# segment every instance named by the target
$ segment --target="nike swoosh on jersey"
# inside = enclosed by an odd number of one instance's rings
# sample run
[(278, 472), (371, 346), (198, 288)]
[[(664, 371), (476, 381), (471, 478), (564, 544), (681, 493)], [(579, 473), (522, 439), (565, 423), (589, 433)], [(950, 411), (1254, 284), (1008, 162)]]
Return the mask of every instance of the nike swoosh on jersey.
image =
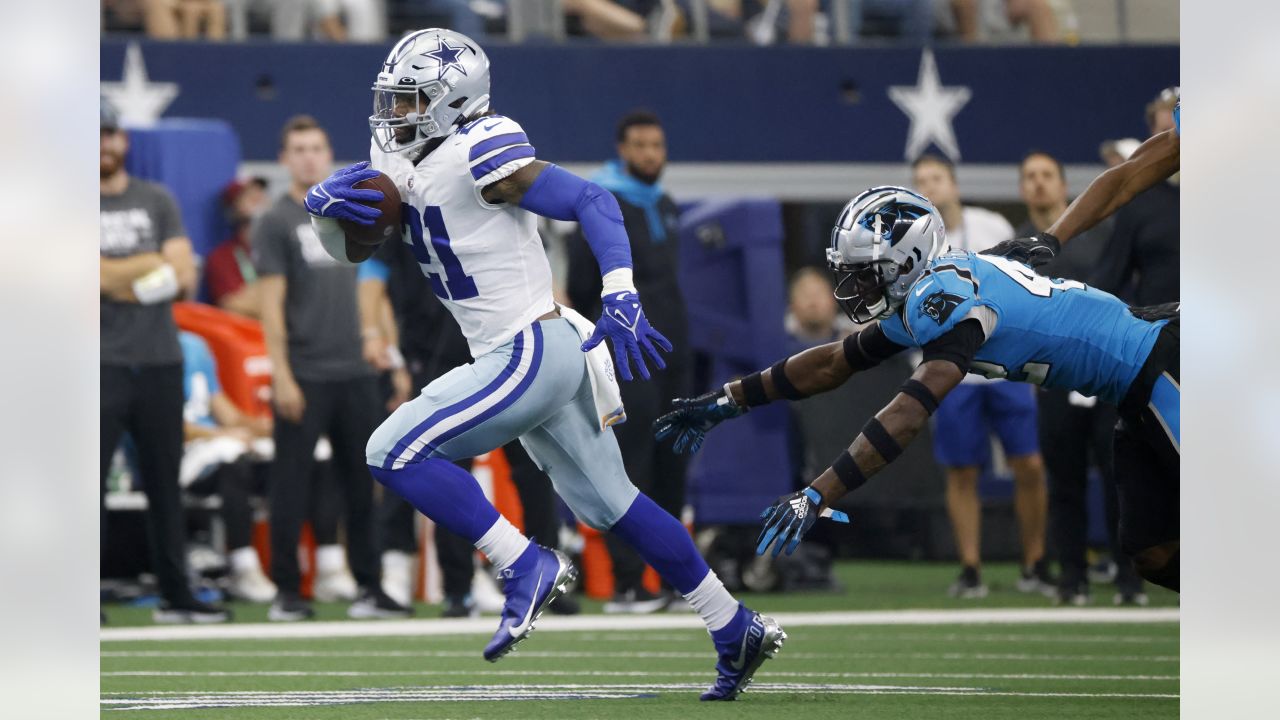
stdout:
[(509, 627), (509, 632), (512, 637), (517, 637), (525, 632), (530, 625), (533, 613), (537, 603), (536, 601), (537, 589), (540, 586), (543, 575), (541, 570), (535, 586), (535, 592), (526, 615), (521, 624)]
[(500, 121), (487, 126), (484, 126), (483, 129), (486, 132), (490, 131), (494, 128), (498, 126), (500, 123)]
[(930, 286), (934, 281), (931, 279), (925, 283), (918, 288), (916, 290), (914, 294), (918, 297), (924, 292), (926, 288)]

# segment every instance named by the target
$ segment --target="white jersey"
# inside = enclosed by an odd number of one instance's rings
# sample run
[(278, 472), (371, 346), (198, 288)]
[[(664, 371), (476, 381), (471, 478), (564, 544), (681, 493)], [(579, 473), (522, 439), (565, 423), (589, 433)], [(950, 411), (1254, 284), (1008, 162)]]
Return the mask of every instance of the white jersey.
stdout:
[(371, 148), (371, 167), (386, 173), (397, 184), (403, 203), (403, 242), (408, 244), (435, 292), (455, 318), (467, 340), (474, 358), (506, 343), (542, 315), (554, 309), (551, 269), (538, 234), (536, 215), (521, 208), (487, 203), (480, 194), (483, 187), (506, 177), (534, 160), (534, 150), (520, 126), (509, 118), (495, 115), (481, 118), (459, 128), (415, 167), (405, 155), (384, 153), (374, 144)]

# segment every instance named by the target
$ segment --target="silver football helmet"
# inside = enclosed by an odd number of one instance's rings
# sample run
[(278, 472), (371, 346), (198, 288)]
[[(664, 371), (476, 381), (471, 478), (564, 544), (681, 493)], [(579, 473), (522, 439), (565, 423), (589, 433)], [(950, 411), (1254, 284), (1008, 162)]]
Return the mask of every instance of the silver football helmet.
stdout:
[(463, 34), (446, 29), (432, 28), (409, 33), (390, 50), (374, 85), (374, 108), (369, 123), (375, 141), (384, 152), (398, 152), (418, 147), (431, 139), (448, 136), (464, 120), (488, 110), (490, 85), (489, 60), (479, 45)]
[(832, 232), (826, 259), (835, 276), (835, 298), (846, 313), (857, 324), (890, 317), (904, 303), (909, 288), (922, 273), (928, 263), (946, 250), (947, 244), (941, 215), (929, 200), (916, 192), (895, 185), (870, 188), (857, 196), (844, 207)]

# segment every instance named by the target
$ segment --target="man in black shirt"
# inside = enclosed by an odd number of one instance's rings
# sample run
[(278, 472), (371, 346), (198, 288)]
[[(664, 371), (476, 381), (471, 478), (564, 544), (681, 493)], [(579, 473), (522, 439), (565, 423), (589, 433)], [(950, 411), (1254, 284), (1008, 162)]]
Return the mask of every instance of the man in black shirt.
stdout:
[[(1050, 482), (1050, 534), (1061, 565), (1057, 595), (1058, 603), (1082, 606), (1091, 602), (1086, 560), (1087, 540), (1086, 490), (1090, 458), (1102, 473), (1107, 494), (1107, 524), (1116, 568), (1117, 604), (1140, 604), (1146, 601), (1141, 578), (1137, 576), (1130, 559), (1120, 551), (1116, 529), (1115, 484), (1111, 434), (1118, 418), (1115, 406), (1067, 390), (1039, 388), (1039, 410), (1041, 444)], [(1067, 186), (1062, 166), (1056, 158), (1044, 152), (1032, 152), (1023, 159), (1020, 172), (1020, 192), (1030, 219), (1015, 230), (1018, 237), (1026, 237), (1049, 228), (1067, 208)], [(1111, 233), (1110, 219), (1076, 236), (1052, 261), (1036, 269), (1043, 276), (1086, 281), (1101, 261)]]
[[(196, 282), (195, 260), (176, 203), (164, 187), (129, 176), (123, 164), (129, 141), (114, 109), (103, 99), (101, 113), (100, 180), (100, 321), (101, 333), (100, 486), (105, 500), (107, 474), (114, 454), (125, 432), (131, 436), (137, 451), (137, 469), (148, 500), (147, 521), (152, 568), (158, 579), (162, 602), (153, 615), (156, 622), (221, 622), (230, 618), (228, 611), (196, 601), (187, 583), (184, 546), (185, 532), (178, 477), (183, 448), (183, 358), (171, 307), (173, 299), (191, 292)], [(103, 503), (102, 540), (105, 548), (106, 512)]]
[[(1129, 300), (1137, 307), (1175, 302), (1180, 299), (1179, 288), (1180, 231), (1179, 214), (1180, 199), (1179, 174), (1176, 173), (1139, 194), (1117, 212), (1109, 246), (1099, 263), (1090, 284)], [(1177, 102), (1177, 94), (1166, 90), (1147, 106), (1147, 120), (1152, 137), (1174, 130), (1173, 110)]]
[[(671, 400), (687, 394), (690, 368), (686, 309), (678, 281), (678, 253), (679, 209), (658, 183), (666, 163), (665, 134), (658, 118), (648, 111), (635, 111), (621, 118), (616, 136), (619, 159), (610, 162), (591, 179), (614, 194), (620, 206), (631, 248), (636, 288), (646, 298), (645, 313), (654, 327), (660, 327), (676, 350), (666, 355), (667, 369), (655, 371), (651, 383), (621, 383), (622, 397), (628, 421), (614, 427), (629, 478), (665, 510), (679, 519), (684, 506), (685, 462), (679, 455), (661, 451), (649, 428)], [(652, 612), (662, 608), (666, 601), (647, 592), (641, 585), (644, 564), (632, 549), (611, 535), (607, 535), (615, 582), (615, 600), (605, 605), (605, 612)], [(570, 241), (568, 295), (575, 309), (591, 318), (600, 312), (601, 281), (598, 266), (585, 240), (577, 236)]]

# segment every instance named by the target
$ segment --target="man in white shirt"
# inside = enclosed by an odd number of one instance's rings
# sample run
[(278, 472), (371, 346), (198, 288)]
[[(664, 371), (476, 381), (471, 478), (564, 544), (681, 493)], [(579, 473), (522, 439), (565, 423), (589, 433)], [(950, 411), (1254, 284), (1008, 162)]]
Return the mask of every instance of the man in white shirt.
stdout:
[[(1015, 509), (1019, 522), (1024, 566), (1016, 587), (1023, 592), (1055, 593), (1044, 557), (1047, 510), (1047, 484), (1038, 441), (1036, 400), (1032, 386), (968, 374), (959, 386), (941, 403), (935, 416), (934, 449), (936, 459), (945, 469), (947, 480), (946, 501), (963, 570), (948, 594), (963, 598), (983, 598), (988, 592), (980, 577), (980, 528), (981, 506), (977, 488), (981, 468), (990, 458), (990, 434), (998, 436), (1015, 480)], [(942, 215), (951, 250), (979, 253), (1015, 235), (1012, 227), (1002, 216), (989, 210), (961, 204), (953, 163), (939, 156), (927, 154), (912, 162), (914, 187), (932, 202)]]

